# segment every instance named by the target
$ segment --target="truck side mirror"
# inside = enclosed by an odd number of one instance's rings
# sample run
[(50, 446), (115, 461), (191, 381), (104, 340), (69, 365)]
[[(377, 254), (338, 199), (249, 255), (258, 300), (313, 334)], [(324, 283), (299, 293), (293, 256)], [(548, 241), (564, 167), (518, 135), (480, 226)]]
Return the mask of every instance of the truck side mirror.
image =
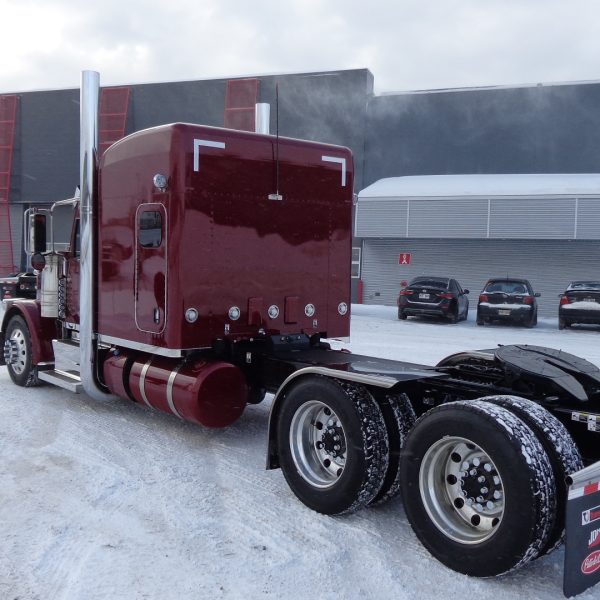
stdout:
[(463, 292), (466, 296), (467, 295), (470, 293), (469, 289), (464, 289)]
[(38, 271), (42, 271), (44, 269), (46, 262), (45, 258), (42, 253), (37, 253), (32, 256), (31, 260), (31, 264), (32, 268)]
[(533, 295), (537, 298), (541, 296), (541, 293), (538, 292)]
[(31, 218), (30, 228), (31, 242), (33, 253), (41, 253), (46, 252), (46, 247), (47, 243), (46, 236), (46, 216), (42, 214), (33, 214)]

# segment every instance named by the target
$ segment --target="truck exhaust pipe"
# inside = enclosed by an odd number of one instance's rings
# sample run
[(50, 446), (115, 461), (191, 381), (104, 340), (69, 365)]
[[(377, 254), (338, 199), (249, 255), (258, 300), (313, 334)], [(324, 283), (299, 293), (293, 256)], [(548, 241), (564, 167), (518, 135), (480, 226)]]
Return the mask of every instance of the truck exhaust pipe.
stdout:
[(255, 103), (255, 132), (262, 134), (270, 134), (270, 104), (266, 103)]
[(94, 325), (96, 310), (94, 275), (95, 254), (94, 213), (98, 156), (98, 133), (99, 73), (94, 71), (83, 71), (81, 79), (80, 106), (80, 232), (81, 238), (80, 273), (80, 374), (83, 387), (86, 393), (94, 399), (105, 399), (107, 395), (100, 386), (96, 372), (96, 343)]

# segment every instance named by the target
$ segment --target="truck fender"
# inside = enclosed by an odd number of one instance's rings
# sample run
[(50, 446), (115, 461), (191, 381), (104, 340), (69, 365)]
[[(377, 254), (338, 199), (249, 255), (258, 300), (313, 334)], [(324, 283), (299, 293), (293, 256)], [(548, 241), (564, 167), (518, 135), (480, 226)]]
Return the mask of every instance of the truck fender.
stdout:
[(54, 357), (52, 343), (52, 339), (56, 337), (56, 333), (55, 320), (51, 318), (43, 318), (41, 317), (39, 304), (34, 301), (18, 301), (13, 303), (7, 311), (2, 322), (2, 336), (3, 338), (8, 324), (13, 316), (18, 315), (24, 319), (31, 335), (32, 353), (32, 360), (34, 365), (45, 362), (54, 362)]
[(380, 388), (389, 389), (396, 385), (398, 381), (390, 378), (366, 374), (361, 374), (323, 367), (313, 366), (297, 370), (285, 379), (275, 394), (271, 407), (268, 426), (267, 470), (280, 468), (277, 446), (277, 423), (280, 410), (288, 391), (301, 380), (315, 375), (363, 384)]

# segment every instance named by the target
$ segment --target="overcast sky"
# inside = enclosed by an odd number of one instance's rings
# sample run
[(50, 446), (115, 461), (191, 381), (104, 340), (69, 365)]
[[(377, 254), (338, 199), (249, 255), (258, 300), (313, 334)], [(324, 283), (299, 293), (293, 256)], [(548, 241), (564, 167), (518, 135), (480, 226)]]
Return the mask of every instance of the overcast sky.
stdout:
[(100, 70), (102, 85), (358, 68), (369, 68), (374, 75), (376, 92), (424, 89), (600, 79), (600, 0), (142, 0), (0, 0), (0, 93), (38, 89), (77, 87), (81, 69)]

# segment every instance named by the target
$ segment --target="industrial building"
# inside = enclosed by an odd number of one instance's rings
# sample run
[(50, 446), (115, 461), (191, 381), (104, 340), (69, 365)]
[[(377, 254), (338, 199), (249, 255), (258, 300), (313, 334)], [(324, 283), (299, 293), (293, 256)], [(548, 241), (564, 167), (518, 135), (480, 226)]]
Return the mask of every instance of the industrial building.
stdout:
[[(508, 276), (530, 278), (540, 297), (540, 315), (556, 314), (557, 295), (571, 279), (599, 279), (600, 186), (594, 174), (600, 171), (600, 82), (588, 82), (375, 94), (373, 75), (365, 69), (227, 79), (156, 83), (103, 88), (101, 96), (100, 134), (101, 150), (127, 133), (169, 122), (189, 122), (253, 130), (255, 103), (271, 105), (270, 130), (281, 135), (344, 145), (352, 149), (355, 160), (355, 190), (358, 194), (353, 261), (353, 297), (371, 303), (394, 304), (401, 282), (419, 274), (454, 276), (471, 291), (472, 304), (488, 276)], [(23, 210), (31, 205), (42, 206), (72, 195), (78, 179), (78, 89), (9, 93), (0, 96), (0, 270), (4, 273), (27, 266), (22, 247)]]

